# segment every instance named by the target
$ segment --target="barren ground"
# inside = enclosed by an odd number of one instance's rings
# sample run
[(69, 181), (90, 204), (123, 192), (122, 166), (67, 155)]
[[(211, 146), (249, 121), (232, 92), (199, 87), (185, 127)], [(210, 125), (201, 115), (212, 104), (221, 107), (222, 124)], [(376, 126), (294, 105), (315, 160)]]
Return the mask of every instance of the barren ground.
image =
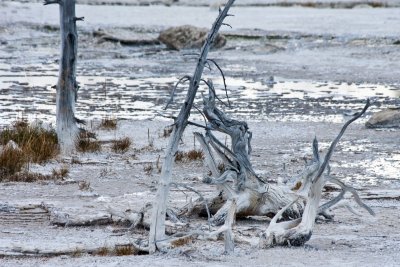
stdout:
[[(161, 29), (186, 23), (208, 28), (216, 15), (216, 10), (202, 4), (192, 5), (183, 1), (178, 5), (131, 6), (77, 5), (78, 16), (85, 16), (85, 22), (79, 24), (79, 58), (77, 75), (82, 87), (77, 108), (79, 116), (90, 121), (88, 128), (96, 132), (104, 147), (100, 153), (75, 154), (80, 163), (71, 163), (71, 159), (58, 158), (44, 165), (31, 165), (31, 172), (50, 173), (54, 167), (68, 166), (70, 173), (68, 182), (0, 183), (0, 266), (9, 266), (263, 266), (267, 265), (282, 266), (395, 266), (399, 262), (400, 136), (400, 130), (369, 130), (364, 127), (365, 118), (348, 129), (332, 159), (332, 174), (357, 188), (365, 202), (378, 214), (373, 218), (359, 208), (360, 216), (352, 214), (344, 207), (336, 208), (334, 221), (318, 221), (312, 237), (305, 247), (259, 250), (239, 243), (233, 256), (223, 256), (223, 241), (201, 241), (151, 256), (93, 256), (79, 253), (82, 247), (99, 248), (114, 244), (128, 243), (148, 236), (145, 229), (128, 231), (120, 224), (111, 223), (107, 207), (138, 210), (153, 199), (158, 177), (158, 158), (162, 159), (168, 139), (162, 136), (164, 127), (172, 122), (158, 116), (176, 78), (194, 71), (194, 59), (186, 54), (197, 51), (169, 51), (163, 45), (141, 46), (122, 46), (116, 43), (100, 42), (92, 33), (100, 27), (112, 33), (139, 39), (155, 39)], [(236, 7), (232, 11), (236, 16), (230, 19), (233, 29), (224, 30), (228, 37), (227, 47), (212, 52), (210, 56), (218, 61), (227, 73), (229, 91), (234, 102), (229, 114), (248, 120), (253, 134), (253, 167), (264, 177), (274, 183), (280, 179), (296, 175), (311, 156), (311, 144), (315, 134), (318, 138), (323, 152), (340, 129), (348, 114), (361, 108), (366, 97), (372, 98), (376, 103), (367, 114), (399, 103), (400, 62), (399, 58), (400, 12), (396, 1), (389, 2), (392, 8), (317, 9), (313, 8), (254, 6), (252, 1), (246, 1), (247, 6)], [(22, 114), (32, 120), (37, 118), (54, 123), (54, 90), (50, 88), (56, 81), (59, 53), (58, 8), (3, 0), (0, 4), (0, 125), (4, 126)], [(176, 163), (174, 171), (174, 180), (193, 186), (207, 196), (215, 189), (200, 182), (207, 171), (202, 161)], [(255, 236), (269, 224), (265, 219), (250, 218), (237, 221), (236, 235)], [(18, 247), (46, 250), (74, 251), (73, 255), (50, 257), (20, 256)], [(134, 144), (124, 155), (111, 152), (111, 140), (119, 137), (130, 137)], [(179, 207), (195, 196), (188, 192), (173, 189), (170, 206)], [(118, 129), (110, 131), (98, 129), (99, 120), (110, 114), (119, 119)], [(192, 132), (202, 130), (189, 127), (179, 149), (187, 151), (195, 146)], [(77, 219), (98, 220), (98, 224), (76, 227), (67, 225)], [(95, 193), (89, 194), (78, 189), (78, 181), (88, 181)], [(175, 114), (185, 92), (180, 91), (173, 106), (167, 114)], [(206, 226), (206, 219), (193, 219), (192, 224), (196, 227)], [(324, 192), (324, 201), (339, 192)], [(53, 221), (61, 221), (68, 226), (54, 226)], [(271, 75), (277, 83), (268, 88)], [(217, 73), (205, 73), (210, 77), (217, 77)]]

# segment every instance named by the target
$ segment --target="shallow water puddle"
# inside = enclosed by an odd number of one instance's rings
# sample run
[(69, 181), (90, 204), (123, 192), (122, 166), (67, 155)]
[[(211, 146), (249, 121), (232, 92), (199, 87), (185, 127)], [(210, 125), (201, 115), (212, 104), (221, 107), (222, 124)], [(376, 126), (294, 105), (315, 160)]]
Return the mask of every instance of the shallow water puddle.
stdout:
[[(327, 121), (342, 122), (345, 115), (351, 115), (352, 110), (358, 110), (362, 106), (361, 101), (369, 97), (381, 102), (392, 104), (398, 103), (400, 98), (400, 85), (355, 84), (305, 81), (296, 81), (279, 78), (257, 81), (229, 77), (226, 81), (228, 88), (228, 94), (232, 107), (228, 108), (221, 104), (227, 113), (248, 119), (263, 120), (267, 119), (278, 120), (303, 121)], [(86, 120), (102, 118), (106, 116), (113, 116), (120, 119), (150, 119), (164, 115), (176, 114), (184, 101), (188, 84), (178, 86), (173, 102), (167, 111), (163, 110), (170, 97), (173, 88), (178, 79), (174, 77), (154, 78), (123, 78), (92, 76), (81, 76), (77, 78), (80, 87), (78, 91), (77, 116)], [(52, 122), (55, 122), (55, 99), (56, 91), (53, 87), (57, 82), (57, 76), (48, 76), (38, 73), (22, 76), (7, 74), (0, 77), (0, 124), (4, 125), (22, 116), (32, 119), (36, 118)], [(226, 104), (228, 103), (224, 89), (222, 79), (218, 77), (214, 81), (219, 98)], [(206, 87), (201, 85), (195, 104), (201, 106), (201, 93), (206, 94)], [(201, 118), (195, 109), (192, 114), (197, 118)]]

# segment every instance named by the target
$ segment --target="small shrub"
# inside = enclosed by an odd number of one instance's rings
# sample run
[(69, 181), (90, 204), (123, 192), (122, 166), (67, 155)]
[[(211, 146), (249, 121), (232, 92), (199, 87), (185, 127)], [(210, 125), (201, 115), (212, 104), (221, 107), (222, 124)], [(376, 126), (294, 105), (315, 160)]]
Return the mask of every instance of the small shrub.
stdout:
[(110, 254), (110, 252), (108, 248), (106, 247), (102, 247), (98, 249), (94, 254), (98, 256), (106, 256)]
[(2, 181), (8, 177), (6, 176), (9, 176), (21, 171), (23, 167), (27, 164), (27, 160), (26, 156), (22, 150), (18, 149), (8, 148), (6, 148), (1, 151), (0, 156), (0, 181)]
[(61, 168), (57, 170), (58, 169), (53, 169), (52, 171), (52, 175), (55, 179), (59, 179), (61, 180), (67, 178), (69, 174), (69, 169), (65, 166), (61, 167)]
[(83, 130), (79, 132), (79, 137), (80, 139), (84, 139), (91, 138), (96, 139), (97, 137), (96, 133), (85, 130)]
[(127, 136), (126, 138), (122, 138), (117, 140), (114, 140), (111, 147), (113, 152), (120, 153), (124, 153), (128, 150), (131, 145), (131, 141)]
[(107, 117), (103, 119), (102, 120), (100, 124), (100, 128), (108, 130), (113, 130), (117, 128), (117, 119), (108, 117)]
[(82, 138), (84, 139), (80, 139), (77, 144), (77, 150), (80, 152), (97, 152), (101, 150), (101, 147), (100, 142), (96, 141), (98, 140), (93, 140), (89, 138)]
[(175, 162), (182, 162), (184, 158), (184, 154), (185, 156), (184, 152), (180, 151), (177, 151), (175, 155)]
[(0, 144), (3, 145), (7, 144), (10, 140), (14, 141), (21, 149), (29, 161), (37, 163), (42, 163), (54, 157), (59, 153), (59, 149), (58, 144), (57, 135), (54, 129), (45, 129), (40, 126), (33, 126), (29, 125), (26, 121), (17, 121), (13, 123), (12, 128), (7, 128), (0, 132)]
[(177, 153), (175, 155), (175, 162), (187, 162), (199, 160), (203, 160), (204, 158), (204, 154), (202, 150), (196, 150), (194, 149), (187, 152), (177, 151)]
[(115, 248), (115, 252), (116, 256), (136, 255), (137, 254), (137, 250), (135, 249), (133, 245), (129, 245), (129, 244), (127, 245), (116, 245)]
[(186, 153), (186, 155), (187, 159), (192, 161), (197, 160), (203, 160), (204, 158), (204, 154), (202, 150), (197, 150), (193, 149)]
[(13, 174), (6, 177), (5, 178), (3, 181), (12, 182), (32, 182), (41, 181), (54, 180), (54, 177), (50, 175), (45, 175), (37, 173), (25, 172), (20, 172)]

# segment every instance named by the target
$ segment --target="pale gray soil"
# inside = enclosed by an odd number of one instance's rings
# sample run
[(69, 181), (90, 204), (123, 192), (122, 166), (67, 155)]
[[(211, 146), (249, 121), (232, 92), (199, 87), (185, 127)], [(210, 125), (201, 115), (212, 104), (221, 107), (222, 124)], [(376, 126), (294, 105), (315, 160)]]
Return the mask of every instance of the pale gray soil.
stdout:
[[(4, 266), (22, 265), (29, 266), (36, 264), (47, 266), (57, 265), (66, 266), (123, 266), (127, 264), (164, 266), (199, 265), (222, 266), (226, 265), (241, 266), (250, 262), (255, 265), (316, 266), (322, 263), (333, 266), (375, 266), (380, 262), (386, 266), (394, 266), (399, 259), (399, 189), (398, 171), (400, 167), (399, 140), (400, 132), (367, 130), (361, 124), (354, 124), (346, 133), (332, 160), (332, 174), (359, 189), (364, 200), (378, 213), (375, 218), (356, 207), (361, 214), (361, 218), (342, 208), (335, 210), (335, 219), (330, 222), (319, 222), (310, 241), (305, 248), (279, 248), (261, 251), (239, 243), (234, 257), (222, 256), (223, 246), (221, 242), (196, 241), (192, 244), (172, 250), (167, 254), (152, 256), (109, 257), (67, 256), (48, 259), (3, 258)], [(147, 202), (152, 200), (158, 175), (157, 168), (157, 157), (162, 156), (167, 140), (161, 136), (164, 123), (147, 121), (121, 121), (117, 131), (98, 131), (100, 140), (107, 141), (115, 137), (128, 136), (133, 140), (133, 148), (123, 155), (112, 153), (107, 142), (103, 146), (103, 152), (94, 154), (77, 154), (80, 164), (56, 161), (44, 166), (33, 166), (31, 170), (45, 173), (64, 164), (70, 168), (70, 178), (76, 181), (88, 181), (99, 196), (85, 197), (76, 184), (57, 185), (52, 182), (28, 184), (18, 183), (5, 183), (0, 186), (1, 193), (0, 202), (8, 207), (17, 207), (42, 203), (61, 216), (67, 214), (70, 221), (77, 217), (96, 218), (110, 218), (106, 210), (107, 205), (123, 210), (127, 209), (138, 210)], [(302, 170), (304, 157), (309, 159), (311, 155), (311, 140), (317, 134), (323, 152), (342, 125), (329, 123), (298, 123), (260, 122), (249, 124), (254, 133), (253, 144), (253, 165), (260, 174), (271, 182), (294, 175)], [(132, 232), (121, 231), (121, 226), (114, 225), (79, 227), (57, 227), (49, 224), (50, 214), (32, 217), (15, 214), (12, 218), (2, 211), (0, 215), (1, 233), (0, 253), (13, 254), (11, 249), (19, 246), (41, 249), (61, 249), (87, 247), (101, 247), (109, 244), (129, 242), (138, 238), (145, 238), (145, 232), (139, 229)], [(176, 163), (173, 180), (185, 183), (198, 189), (206, 196), (216, 190), (202, 184), (200, 180), (207, 171), (202, 162)], [(256, 236), (266, 223), (252, 220), (238, 220), (237, 234)], [(190, 193), (173, 190), (170, 206), (182, 207), (189, 196), (196, 197)], [(193, 148), (192, 128), (188, 128), (181, 149), (186, 151)], [(148, 148), (147, 129), (154, 140), (154, 148)], [(154, 166), (150, 174), (146, 174), (144, 168), (150, 165)], [(338, 192), (326, 192), (323, 198), (330, 198)], [(206, 220), (198, 221), (192, 222), (206, 225)], [(350, 205), (355, 206), (350, 198)], [(283, 164), (287, 166), (284, 171)]]
[[(79, 22), (79, 57), (77, 75), (81, 85), (77, 107), (78, 115), (90, 121), (88, 128), (97, 132), (103, 144), (103, 152), (91, 154), (77, 154), (80, 163), (72, 164), (70, 159), (56, 159), (44, 165), (32, 165), (30, 170), (46, 174), (64, 165), (69, 166), (71, 183), (0, 183), (0, 255), (0, 266), (286, 266), (395, 266), (399, 262), (400, 130), (367, 130), (364, 126), (365, 118), (349, 127), (332, 158), (332, 175), (357, 188), (365, 202), (378, 214), (374, 218), (358, 208), (360, 217), (342, 207), (337, 209), (333, 222), (319, 221), (307, 246), (300, 248), (275, 248), (261, 251), (239, 243), (234, 256), (223, 256), (223, 241), (202, 241), (153, 256), (106, 257), (79, 255), (79, 247), (99, 247), (146, 238), (147, 232), (141, 228), (128, 233), (118, 224), (77, 227), (54, 226), (50, 222), (57, 215), (61, 221), (70, 222), (77, 218), (108, 219), (107, 205), (122, 209), (138, 210), (153, 199), (158, 177), (159, 156), (161, 162), (168, 139), (162, 136), (164, 127), (171, 122), (156, 115), (166, 102), (176, 77), (192, 73), (196, 60), (188, 54), (198, 51), (169, 51), (164, 45), (126, 46), (109, 42), (99, 42), (92, 31), (102, 28), (113, 34), (138, 39), (155, 39), (164, 28), (186, 24), (209, 28), (217, 13), (215, 1), (181, 1), (171, 6), (162, 5), (136, 6), (150, 1), (83, 1), (94, 5), (77, 5), (77, 16), (85, 16), (85, 22)], [(399, 1), (376, 1), (394, 8), (327, 8), (279, 7), (287, 1), (237, 1), (245, 6), (233, 8), (234, 17), (228, 19), (234, 29), (224, 28), (228, 41), (226, 47), (211, 52), (210, 57), (218, 61), (225, 72), (234, 107), (226, 111), (232, 116), (248, 119), (253, 135), (253, 165), (257, 172), (271, 182), (295, 175), (304, 167), (304, 159), (310, 159), (312, 139), (317, 135), (323, 153), (349, 115), (360, 109), (368, 96), (376, 102), (367, 115), (386, 106), (399, 106), (400, 48), (400, 14)], [(55, 91), (51, 88), (57, 80), (59, 50), (58, 7), (23, 1), (0, 1), (0, 125), (5, 125), (23, 113), (31, 119), (38, 118), (53, 123)], [(207, 196), (216, 190), (200, 182), (207, 171), (202, 161), (175, 164), (174, 180), (193, 186)], [(26, 247), (41, 249), (77, 249), (77, 257), (65, 256), (47, 258), (19, 257), (13, 248)], [(236, 234), (255, 236), (266, 226), (267, 221), (238, 220)], [(110, 152), (111, 140), (126, 136), (132, 139), (133, 147), (123, 155)], [(96, 125), (106, 115), (120, 118), (116, 131), (99, 130)], [(182, 207), (192, 194), (173, 189), (170, 206)], [(189, 128), (179, 149), (187, 151), (194, 147), (192, 132), (199, 129)], [(78, 189), (77, 181), (88, 181), (97, 195), (89, 196)], [(168, 114), (176, 114), (185, 93), (182, 87)], [(40, 208), (25, 210), (23, 214), (16, 212), (17, 208), (42, 204), (51, 209), (50, 213)], [(324, 202), (339, 192), (324, 192)], [(193, 225), (206, 225), (206, 219), (194, 220)], [(103, 6), (102, 2), (128, 6)], [(206, 72), (207, 77), (215, 78), (219, 74)], [(358, 1), (334, 1), (348, 5)], [(268, 84), (272, 75), (276, 84)], [(331, 5), (331, 1), (317, 1)]]

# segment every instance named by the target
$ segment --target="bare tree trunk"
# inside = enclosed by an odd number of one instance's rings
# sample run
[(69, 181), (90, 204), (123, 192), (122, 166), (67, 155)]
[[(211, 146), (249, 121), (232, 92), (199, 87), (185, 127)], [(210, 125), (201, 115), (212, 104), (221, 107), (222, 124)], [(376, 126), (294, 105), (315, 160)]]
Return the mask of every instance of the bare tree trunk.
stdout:
[(77, 96), (76, 68), (77, 50), (77, 40), (76, 21), (83, 19), (75, 17), (75, 0), (45, 0), (44, 4), (59, 4), (60, 16), (61, 46), (61, 57), (60, 62), (59, 77), (57, 85), (56, 106), (56, 120), (58, 140), (62, 154), (69, 154), (74, 151), (77, 138), (78, 138), (79, 130), (75, 116), (75, 104)]
[(234, 2), (234, 0), (229, 0), (223, 10), (221, 10), (208, 35), (205, 43), (202, 48), (193, 77), (190, 77), (190, 86), (184, 104), (181, 109), (175, 124), (166, 152), (155, 200), (154, 202), (152, 214), (152, 223), (150, 228), (149, 243), (149, 247), (150, 253), (154, 253), (157, 248), (157, 240), (165, 239), (165, 217), (172, 171), (174, 162), (174, 157), (178, 148), (178, 144), (187, 125), (191, 110), (197, 90), (199, 86), (204, 68), (207, 61), (207, 56), (210, 49), (226, 16), (228, 15), (228, 11)]

